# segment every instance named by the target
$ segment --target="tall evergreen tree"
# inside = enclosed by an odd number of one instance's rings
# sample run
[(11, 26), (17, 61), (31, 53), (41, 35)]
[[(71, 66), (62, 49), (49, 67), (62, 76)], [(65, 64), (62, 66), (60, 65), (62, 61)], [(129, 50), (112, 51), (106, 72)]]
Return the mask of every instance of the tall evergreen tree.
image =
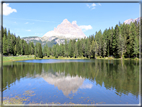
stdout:
[(39, 48), (38, 51), (38, 56), (39, 58), (43, 58), (42, 50), (41, 43), (37, 44), (39, 45), (38, 48)]
[(50, 57), (50, 49), (47, 45), (47, 57)]
[(116, 58), (117, 54), (118, 50), (117, 52), (118, 47), (118, 43), (119, 31), (119, 26), (117, 25), (116, 24), (113, 36), (112, 46), (113, 52), (113, 56), (115, 56)]
[(107, 45), (107, 44), (105, 40), (104, 39), (103, 46), (103, 57), (107, 56), (106, 55), (106, 53), (107, 47), (106, 49)]
[(95, 59), (98, 54), (98, 49), (99, 51), (98, 47), (99, 49), (97, 41), (95, 41)]
[(92, 53), (94, 59), (95, 57), (95, 41), (93, 39), (92, 44)]
[(65, 40), (64, 50), (66, 58), (67, 56), (68, 58), (69, 53), (68, 52), (68, 47), (67, 40)]
[(3, 42), (3, 54), (6, 55), (7, 53), (7, 39), (5, 34), (4, 33)]
[(138, 56), (139, 52), (139, 42), (137, 36), (135, 36), (134, 43), (134, 53), (132, 54), (136, 55), (136, 58)]
[(79, 54), (78, 53), (78, 42), (76, 42), (75, 44), (75, 48), (74, 55), (75, 53), (75, 58), (77, 58)]
[(122, 38), (121, 32), (119, 32), (118, 45), (118, 53), (121, 57), (122, 58), (124, 51), (125, 42), (123, 36)]
[(12, 38), (10, 32), (10, 30), (8, 30), (8, 34), (7, 41), (8, 45), (7, 46), (7, 52), (10, 54), (12, 54)]
[(21, 46), (20, 39), (19, 35), (16, 39), (16, 46), (17, 54), (20, 55), (21, 53)]
[(131, 23), (130, 30), (130, 36), (129, 34), (130, 38), (130, 43), (129, 41), (130, 45), (130, 55), (133, 56), (134, 50), (134, 40), (136, 36), (137, 36), (135, 23)]
[(47, 44), (46, 44), (43, 49), (43, 55), (46, 56), (47, 56), (47, 48), (48, 50)]

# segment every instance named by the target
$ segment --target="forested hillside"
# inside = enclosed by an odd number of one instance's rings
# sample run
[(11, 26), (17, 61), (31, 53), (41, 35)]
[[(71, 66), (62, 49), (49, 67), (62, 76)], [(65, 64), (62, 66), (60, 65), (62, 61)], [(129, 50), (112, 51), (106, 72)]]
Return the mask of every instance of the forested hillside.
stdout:
[(115, 26), (113, 29), (113, 27), (106, 29), (103, 33), (101, 30), (95, 33), (97, 34), (93, 35), (92, 35), (85, 39), (78, 39), (78, 41), (74, 40), (70, 40), (68, 44), (66, 40), (65, 39), (65, 44), (57, 44), (52, 47), (47, 47), (49, 46), (45, 45), (42, 51), (42, 48), (41, 43), (36, 43), (34, 46), (33, 42), (30, 42), (28, 43), (24, 40), (19, 37), (19, 35), (17, 38), (15, 34), (10, 33), (10, 30), (6, 31), (8, 30), (5, 28), (3, 28), (3, 36), (2, 34), (3, 40), (3, 55), (35, 55), (39, 57), (48, 56), (54, 56), (57, 58), (58, 56), (69, 57), (81, 57), (94, 58), (97, 56), (105, 57), (112, 56), (121, 58), (122, 57), (128, 58), (139, 57), (139, 26), (140, 28), (139, 23), (135, 22), (134, 23), (126, 24), (125, 23), (121, 24), (120, 23)]
[(12, 33), (11, 34), (9, 29), (7, 33), (7, 29), (5, 28), (3, 28), (3, 36), (2, 34), (3, 40), (3, 55), (15, 55), (13, 56), (18, 55), (32, 55), (37, 54), (35, 55), (41, 57), (42, 55), (42, 48), (40, 43), (36, 43), (36, 45), (32, 44), (34, 43), (32, 42), (27, 43), (26, 41), (22, 39), (18, 36), (17, 38), (16, 35)]
[(139, 23), (135, 22), (134, 23), (128, 24), (120, 24), (120, 23), (115, 26), (115, 28), (111, 27), (113, 28), (106, 29), (102, 34), (102, 31), (101, 30), (94, 35), (89, 36), (87, 39), (82, 39), (77, 41), (77, 42), (74, 40), (70, 40), (68, 44), (66, 40), (65, 43), (66, 44), (57, 45), (59, 44), (54, 45), (51, 49), (46, 46), (45, 46), (43, 50), (43, 54), (49, 56), (51, 55), (56, 57), (60, 56), (71, 57), (81, 57), (81, 56), (89, 58), (91, 57), (94, 58), (97, 56), (106, 57), (113, 56), (118, 58), (123, 57), (127, 58), (138, 57), (139, 55)]

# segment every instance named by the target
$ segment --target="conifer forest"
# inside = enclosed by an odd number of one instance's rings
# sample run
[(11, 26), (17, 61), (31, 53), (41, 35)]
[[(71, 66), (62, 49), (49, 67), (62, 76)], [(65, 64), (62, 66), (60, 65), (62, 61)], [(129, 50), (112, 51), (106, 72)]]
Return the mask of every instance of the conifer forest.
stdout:
[(56, 58), (60, 57), (58, 56), (68, 57), (72, 57), (76, 58), (79, 57), (96, 58), (96, 56), (103, 57), (107, 57), (112, 56), (116, 58), (123, 58), (121, 57), (128, 58), (138, 58), (140, 53), (139, 48), (140, 50), (139, 39), (140, 38), (139, 31), (140, 23), (135, 22), (133, 23), (128, 24), (122, 23), (116, 24), (114, 28), (112, 27), (105, 29), (103, 33), (101, 30), (94, 33), (96, 34), (91, 35), (88, 37), (83, 39), (73, 40), (67, 41), (66, 39), (64, 44), (58, 44), (51, 46), (53, 47), (49, 47), (48, 48), (47, 43), (43, 48), (40, 42), (39, 44), (38, 42), (35, 44), (32, 42), (27, 43), (26, 41), (20, 38), (20, 36), (17, 37), (17, 36), (5, 28), (3, 28), (2, 36), (3, 38), (3, 44), (2, 48), (3, 52), (3, 55), (14, 55), (12, 56), (21, 55), (35, 55), (36, 57), (43, 58), (41, 57), (46, 56), (48, 57), (53, 56)]

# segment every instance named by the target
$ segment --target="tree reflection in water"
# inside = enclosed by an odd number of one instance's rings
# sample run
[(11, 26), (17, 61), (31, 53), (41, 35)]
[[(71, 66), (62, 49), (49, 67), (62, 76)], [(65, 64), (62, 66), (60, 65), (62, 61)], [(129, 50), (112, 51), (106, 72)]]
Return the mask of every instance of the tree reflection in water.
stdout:
[[(73, 93), (77, 91), (77, 90), (83, 83), (84, 79), (88, 79), (91, 81), (96, 81), (96, 83), (102, 86), (103, 83), (107, 90), (108, 89), (115, 89), (117, 94), (121, 97), (122, 93), (128, 95), (128, 93), (131, 93), (137, 97), (138, 97), (139, 93), (139, 62), (133, 61), (122, 61), (116, 60), (118, 61), (113, 60), (109, 61), (110, 60), (95, 60), (95, 62), (80, 62), (60, 63), (51, 63), (53, 64), (47, 63), (49, 64), (43, 63), (31, 63), (15, 62), (15, 63), (11, 65), (3, 66), (3, 91), (7, 89), (7, 86), (10, 87), (10, 84), (14, 83), (16, 80), (20, 80), (20, 78), (27, 77), (31, 77), (35, 78), (39, 77), (43, 77), (45, 81), (58, 87), (58, 89), (63, 91), (64, 95), (68, 95), (72, 90)], [(69, 85), (67, 84), (72, 83)]]

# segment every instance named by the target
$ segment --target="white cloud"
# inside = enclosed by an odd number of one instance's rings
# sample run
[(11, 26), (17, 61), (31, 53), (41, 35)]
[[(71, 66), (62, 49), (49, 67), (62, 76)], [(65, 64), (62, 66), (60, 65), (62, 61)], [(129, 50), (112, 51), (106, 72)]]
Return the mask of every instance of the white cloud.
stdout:
[(5, 3), (3, 3), (3, 15), (8, 15), (14, 12), (18, 12), (17, 11), (16, 9), (11, 9), (13, 8), (9, 7), (9, 4)]
[(24, 23), (26, 24), (30, 23), (28, 22)]
[(92, 7), (92, 9), (95, 9), (95, 7)]
[(93, 2), (92, 7), (96, 6), (95, 2), (94, 4)]
[(35, 23), (31, 23), (27, 22), (23, 24), (29, 24), (33, 25)]
[(82, 26), (78, 26), (82, 29), (88, 30), (92, 29), (92, 26), (90, 25), (80, 25)]
[(88, 7), (90, 8), (90, 5), (88, 3), (87, 6)]
[(86, 6), (92, 9), (95, 9), (96, 4), (94, 3), (90, 5), (89, 4), (85, 4), (88, 5)]
[(32, 31), (30, 30), (25, 30), (28, 31)]
[(99, 3), (97, 4), (101, 6), (101, 4)]

